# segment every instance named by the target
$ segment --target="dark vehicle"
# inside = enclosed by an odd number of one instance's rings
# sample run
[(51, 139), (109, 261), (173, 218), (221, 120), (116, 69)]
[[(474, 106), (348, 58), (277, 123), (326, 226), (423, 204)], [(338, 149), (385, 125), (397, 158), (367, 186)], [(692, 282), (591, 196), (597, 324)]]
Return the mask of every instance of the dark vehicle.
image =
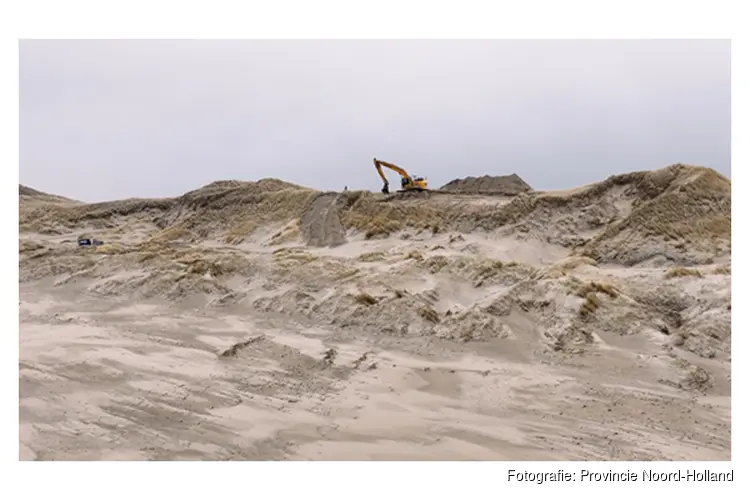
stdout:
[(103, 245), (103, 242), (99, 240), (91, 238), (79, 238), (78, 241), (78, 247), (98, 246)]

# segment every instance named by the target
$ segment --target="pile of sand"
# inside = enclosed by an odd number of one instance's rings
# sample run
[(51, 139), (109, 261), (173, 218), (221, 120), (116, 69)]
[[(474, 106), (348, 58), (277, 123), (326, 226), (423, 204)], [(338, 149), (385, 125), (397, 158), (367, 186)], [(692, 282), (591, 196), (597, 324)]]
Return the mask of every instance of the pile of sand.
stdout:
[(460, 179), (455, 179), (449, 182), (440, 188), (440, 191), (444, 191), (463, 194), (490, 195), (495, 194), (511, 196), (524, 192), (533, 192), (532, 187), (524, 181), (521, 177), (514, 173), (514, 174), (502, 176), (491, 176), (487, 175), (480, 177), (468, 177)]

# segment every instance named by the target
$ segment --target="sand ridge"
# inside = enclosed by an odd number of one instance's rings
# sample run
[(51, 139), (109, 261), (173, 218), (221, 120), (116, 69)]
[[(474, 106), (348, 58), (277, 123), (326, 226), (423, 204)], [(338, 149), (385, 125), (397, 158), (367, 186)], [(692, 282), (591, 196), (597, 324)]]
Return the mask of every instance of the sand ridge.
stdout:
[[(731, 274), (731, 182), (710, 169), (675, 164), (662, 170), (624, 174), (566, 192), (481, 193), (471, 179), (462, 188), (407, 196), (354, 191), (324, 193), (270, 178), (255, 182), (219, 181), (173, 199), (139, 199), (87, 204), (20, 187), (20, 434), (22, 459), (301, 459), (724, 460), (730, 458)], [(76, 238), (86, 234), (105, 241), (99, 248), (77, 248)]]

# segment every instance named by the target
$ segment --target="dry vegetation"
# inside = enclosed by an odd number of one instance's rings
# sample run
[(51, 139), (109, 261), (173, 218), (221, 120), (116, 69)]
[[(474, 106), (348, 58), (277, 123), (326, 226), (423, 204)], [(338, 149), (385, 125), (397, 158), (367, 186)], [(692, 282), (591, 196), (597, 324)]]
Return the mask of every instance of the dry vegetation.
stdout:
[[(285, 244), (295, 240), (301, 236), (300, 219), (294, 219), (280, 230), (274, 233), (267, 244), (270, 246), (275, 246)], [(234, 239), (233, 243), (237, 243), (238, 241)], [(245, 241), (243, 237), (241, 241)]]
[(573, 256), (562, 261), (558, 266), (561, 271), (572, 271), (576, 269), (581, 266), (587, 265), (596, 267), (597, 265), (596, 261), (590, 257), (580, 256)]
[(612, 298), (617, 298), (619, 295), (617, 288), (612, 284), (593, 281), (589, 281), (580, 285), (575, 292), (578, 297), (586, 297), (593, 293), (603, 293)]
[(718, 275), (731, 275), (731, 266), (727, 265), (723, 266), (718, 266), (713, 269), (712, 273)]
[(278, 262), (288, 265), (305, 264), (318, 260), (318, 257), (307, 252), (297, 249), (282, 248), (273, 252), (273, 258)]
[(612, 284), (595, 281), (582, 282), (574, 278), (568, 282), (573, 288), (573, 294), (584, 299), (579, 308), (579, 315), (584, 318), (588, 317), (595, 312), (602, 306), (602, 302), (598, 295), (599, 294), (605, 295), (611, 299), (616, 299), (620, 294), (619, 290)]
[(370, 294), (362, 292), (358, 294), (354, 297), (355, 302), (362, 305), (371, 306), (377, 304), (378, 300)]
[(581, 305), (579, 310), (579, 314), (583, 317), (585, 317), (595, 312), (601, 305), (601, 301), (594, 292), (589, 292), (584, 295), (584, 300)]
[(188, 242), (196, 240), (196, 235), (190, 231), (180, 226), (174, 226), (161, 231), (148, 240), (157, 243), (166, 243), (183, 240)]
[(346, 229), (354, 229), (363, 233), (366, 239), (372, 239), (386, 236), (408, 228), (426, 230), (434, 232), (439, 231), (443, 221), (442, 215), (438, 209), (422, 204), (417, 200), (405, 200), (397, 204), (382, 202), (377, 195), (363, 192), (349, 192), (345, 201), (342, 222)]
[(674, 267), (667, 270), (664, 275), (665, 279), (668, 279), (684, 277), (696, 277), (700, 278), (704, 276), (699, 270), (681, 267)]
[(94, 252), (100, 254), (107, 254), (111, 255), (118, 254), (122, 254), (127, 252), (126, 248), (119, 244), (115, 243), (107, 243), (94, 248)]
[(229, 348), (221, 352), (219, 356), (222, 357), (236, 357), (243, 349), (247, 348), (253, 344), (265, 339), (265, 336), (261, 335), (249, 339), (242, 342), (236, 343)]
[(381, 261), (385, 260), (385, 253), (381, 251), (374, 252), (367, 252), (359, 255), (357, 259), (361, 262), (374, 262)]
[(438, 324), (440, 322), (440, 318), (438, 313), (432, 308), (428, 306), (424, 306), (419, 309), (419, 315), (427, 321)]

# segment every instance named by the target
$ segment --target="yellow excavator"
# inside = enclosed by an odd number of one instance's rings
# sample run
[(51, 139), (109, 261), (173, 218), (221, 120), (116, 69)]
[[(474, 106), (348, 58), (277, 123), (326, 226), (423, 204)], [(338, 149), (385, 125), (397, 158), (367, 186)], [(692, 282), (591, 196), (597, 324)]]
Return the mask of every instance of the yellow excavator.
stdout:
[(384, 161), (373, 158), (374, 164), (379, 175), (383, 181), (382, 193), (389, 194), (389, 182), (383, 171), (382, 167), (386, 167), (394, 171), (401, 176), (401, 191), (422, 191), (427, 189), (427, 181), (425, 178), (417, 176), (413, 177), (408, 174), (405, 170), (398, 166)]

